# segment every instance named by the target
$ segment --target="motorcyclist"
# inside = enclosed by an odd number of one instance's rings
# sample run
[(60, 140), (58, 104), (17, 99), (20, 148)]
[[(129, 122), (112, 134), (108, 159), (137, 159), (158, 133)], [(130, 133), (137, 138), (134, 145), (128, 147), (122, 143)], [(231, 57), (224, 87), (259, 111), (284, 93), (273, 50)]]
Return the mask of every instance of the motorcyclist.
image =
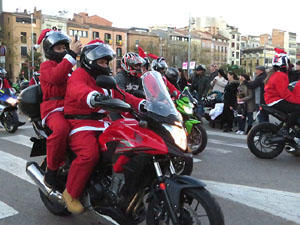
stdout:
[(11, 84), (10, 86), (9, 82), (6, 77), (6, 73), (7, 73), (5, 69), (1, 67), (0, 68), (0, 90), (6, 88), (11, 89)]
[(143, 89), (140, 77), (141, 77), (142, 73), (141, 67), (144, 62), (145, 64), (145, 62), (137, 53), (129, 52), (130, 53), (125, 53), (121, 61), (121, 67), (122, 71), (119, 72), (115, 77), (117, 83), (119, 87), (120, 88), (131, 94), (133, 94), (138, 90), (144, 91), (143, 90)]
[(296, 95), (291, 92), (288, 88), (289, 83), (288, 74), (287, 74), (290, 61), (286, 53), (281, 49), (275, 48), (276, 53), (272, 61), (273, 70), (267, 77), (265, 83), (266, 83), (265, 88), (264, 98), (267, 105), (286, 113), (290, 113), (284, 127), (279, 131), (284, 137), (289, 138), (293, 138), (289, 134), (289, 128), (294, 125), (300, 113), (300, 106), (296, 104), (300, 104), (300, 98), (297, 98)]
[[(73, 213), (81, 213), (84, 209), (79, 199), (88, 180), (92, 172), (100, 157), (98, 141), (98, 135), (102, 132), (109, 126), (109, 122), (107, 118), (107, 112), (99, 107), (96, 106), (96, 102), (100, 102), (110, 98), (118, 98), (123, 100), (123, 96), (118, 92), (114, 90), (109, 91), (96, 85), (96, 77), (110, 74), (109, 62), (115, 58), (115, 53), (113, 49), (99, 40), (94, 40), (89, 43), (83, 48), (80, 59), (81, 67), (75, 70), (69, 80), (65, 100), (65, 115), (71, 125), (70, 140), (69, 144), (71, 149), (76, 153), (77, 157), (72, 163), (69, 172), (65, 190), (63, 193), (63, 198), (69, 211)], [(145, 100), (137, 98), (128, 93), (124, 92), (125, 97), (125, 101), (132, 105), (137, 110)]]
[(160, 73), (161, 74), (165, 84), (166, 85), (169, 92), (172, 97), (174, 92), (177, 95), (173, 97), (178, 98), (180, 94), (180, 92), (174, 85), (169, 82), (165, 75), (167, 75), (164, 73), (166, 73), (168, 66), (166, 62), (165, 58), (161, 57), (157, 57), (159, 58), (153, 60), (151, 65), (152, 69)]
[(179, 76), (179, 72), (177, 68), (173, 67), (169, 67), (169, 69), (168, 67), (165, 73), (165, 76), (170, 83), (179, 90), (180, 89), (178, 85)]
[(43, 44), (43, 51), (47, 60), (40, 65), (40, 83), (43, 94), (43, 101), (40, 106), (42, 123), (47, 125), (52, 131), (51, 135), (47, 139), (46, 148), (47, 146), (47, 169), (45, 175), (44, 181), (47, 186), (53, 188), (56, 184), (57, 169), (64, 163), (70, 129), (70, 126), (68, 122), (64, 117), (63, 108), (68, 76), (72, 72), (72, 68), (76, 63), (76, 56), (81, 52), (81, 43), (73, 41), (70, 45), (71, 40), (68, 36), (60, 32), (48, 29), (44, 29), (41, 33), (37, 44)]
[(40, 84), (39, 83), (39, 79), (40, 73), (36, 71), (36, 72), (33, 73), (33, 77), (30, 79), (29, 86), (34, 85)]
[(149, 57), (144, 57), (143, 59), (144, 61), (141, 66), (142, 70), (142, 74), (146, 73), (149, 69), (150, 62), (148, 58)]

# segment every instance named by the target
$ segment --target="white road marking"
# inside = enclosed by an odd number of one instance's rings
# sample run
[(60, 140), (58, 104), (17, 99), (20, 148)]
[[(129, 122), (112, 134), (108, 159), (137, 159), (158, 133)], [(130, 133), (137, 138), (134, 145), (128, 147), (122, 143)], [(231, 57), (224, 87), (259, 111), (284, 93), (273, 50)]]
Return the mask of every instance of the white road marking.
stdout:
[(5, 152), (0, 150), (0, 169), (5, 171), (26, 181), (32, 184), (34, 184), (34, 183), (26, 173), (26, 171), (25, 169), (27, 161), (21, 158)]
[(219, 148), (207, 147), (206, 146), (205, 150), (214, 151), (218, 152), (219, 153), (225, 154), (232, 153), (232, 151)]
[(19, 127), (17, 128), (21, 130), (28, 129), (33, 129), (33, 126), (31, 125), (24, 125)]
[(239, 135), (232, 133), (227, 133), (212, 131), (207, 131), (207, 134), (212, 135), (220, 136), (224, 137), (228, 137), (238, 139), (245, 140), (247, 139), (247, 135)]
[(275, 216), (278, 216), (295, 223), (300, 224), (300, 194), (296, 193), (267, 189), (240, 185), (223, 183), (211, 181), (201, 180), (207, 184), (207, 189), (212, 193), (221, 197), (264, 211), (269, 213)]
[(13, 136), (9, 136), (1, 137), (0, 139), (6, 140), (17, 144), (24, 145), (24, 146), (29, 147), (31, 148), (33, 144), (34, 143), (30, 141), (30, 137), (23, 135), (11, 135)]
[(209, 138), (208, 141), (208, 143), (214, 144), (218, 144), (222, 145), (231, 146), (238, 148), (244, 148), (248, 149), (248, 148), (247, 144), (237, 143), (235, 143), (231, 141), (231, 143), (230, 143), (223, 141), (215, 139), (213, 139)]
[(193, 157), (193, 162), (195, 163), (203, 161), (200, 159), (196, 159), (198, 158)]
[(19, 212), (14, 209), (3, 202), (0, 201), (0, 220), (5, 218), (8, 217), (18, 214)]

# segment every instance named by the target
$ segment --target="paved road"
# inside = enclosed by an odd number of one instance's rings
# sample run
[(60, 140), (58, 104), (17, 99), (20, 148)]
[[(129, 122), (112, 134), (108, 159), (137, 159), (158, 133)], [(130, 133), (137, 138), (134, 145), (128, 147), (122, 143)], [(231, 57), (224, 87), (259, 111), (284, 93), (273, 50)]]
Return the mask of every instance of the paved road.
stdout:
[[(246, 136), (224, 133), (217, 129), (208, 129), (209, 138), (208, 145), (204, 152), (195, 157), (195, 164), (193, 176), (206, 182), (208, 190), (214, 194), (224, 213), (226, 225), (295, 225), (300, 223), (299, 167), (300, 159), (286, 153), (281, 154), (278, 158), (271, 160), (262, 160), (255, 157), (248, 151), (246, 144)], [(8, 134), (0, 127), (0, 225), (21, 225), (42, 224), (73, 225), (100, 224), (87, 213), (81, 216), (57, 217), (48, 212), (39, 198), (37, 189), (25, 173), (25, 163), (30, 160), (29, 156), (31, 143), (28, 138), (34, 134), (29, 123), (28, 123), (14, 134)], [(39, 163), (40, 157), (35, 159)], [(21, 115), (21, 120), (26, 120)]]

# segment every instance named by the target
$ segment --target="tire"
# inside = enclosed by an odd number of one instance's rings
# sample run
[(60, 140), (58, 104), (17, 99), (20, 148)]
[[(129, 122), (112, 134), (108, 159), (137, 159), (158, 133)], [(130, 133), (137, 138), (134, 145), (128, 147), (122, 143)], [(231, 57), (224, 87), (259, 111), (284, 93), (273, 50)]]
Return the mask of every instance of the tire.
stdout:
[[(56, 204), (52, 202), (45, 196), (43, 192), (39, 189), (40, 196), (42, 201), (47, 209), (53, 214), (57, 216), (69, 216), (71, 213), (67, 210), (66, 206), (63, 206), (59, 204)], [(41, 168), (44, 172), (45, 171), (47, 164), (46, 159), (45, 159), (41, 166)]]
[(202, 152), (205, 148), (207, 144), (207, 135), (206, 131), (202, 125), (200, 124), (194, 124), (192, 128), (191, 132), (188, 136), (188, 143), (189, 149), (193, 155), (196, 155)]
[(191, 157), (185, 157), (187, 158), (179, 157), (174, 157), (173, 156), (172, 161), (176, 174), (179, 175), (191, 175), (193, 170), (193, 158)]
[[(195, 224), (216, 225), (225, 225), (224, 216), (221, 209), (219, 205), (214, 198), (205, 188), (189, 188), (183, 190), (180, 196), (180, 205), (177, 211), (179, 215), (179, 219), (180, 225), (191, 225)], [(157, 202), (154, 198), (150, 202), (148, 208), (146, 222), (147, 225), (162, 225), (173, 224), (170, 220), (167, 209), (164, 202), (161, 197)], [(196, 213), (197, 218), (198, 219), (194, 218)], [(200, 213), (197, 209), (201, 209)], [(189, 212), (193, 209), (192, 213)], [(198, 206), (194, 207), (196, 206), (198, 202)], [(196, 204), (192, 204), (196, 202)]]
[(279, 127), (271, 123), (265, 122), (267, 123), (261, 123), (253, 127), (249, 132), (247, 138), (247, 144), (250, 151), (256, 156), (260, 158), (267, 159), (271, 159), (278, 156), (283, 150), (286, 143), (282, 143), (270, 144), (267, 142), (269, 138), (278, 133)]
[(8, 133), (15, 133), (18, 128), (19, 122), (18, 115), (16, 111), (6, 111), (5, 113), (4, 111), (3, 124), (3, 125), (5, 129)]

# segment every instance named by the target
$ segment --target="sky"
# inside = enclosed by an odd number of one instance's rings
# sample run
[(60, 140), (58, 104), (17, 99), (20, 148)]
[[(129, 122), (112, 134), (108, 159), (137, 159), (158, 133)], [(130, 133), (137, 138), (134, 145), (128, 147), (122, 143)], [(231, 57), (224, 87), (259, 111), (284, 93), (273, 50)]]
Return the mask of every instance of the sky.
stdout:
[(271, 34), (273, 28), (297, 33), (297, 42), (300, 42), (300, 33), (299, 16), (300, 0), (294, 0), (225, 0), (186, 0), (182, 1), (174, 0), (153, 0), (149, 1), (135, 0), (112, 0), (108, 1), (100, 0), (69, 1), (65, 0), (27, 0), (23, 1), (17, 0), (3, 0), (3, 11), (15, 12), (17, 7), (22, 10), (26, 9), (32, 12), (35, 6), (45, 14), (54, 14), (58, 11), (68, 11), (68, 17), (72, 17), (73, 13), (86, 12), (91, 16), (97, 15), (113, 22), (113, 26), (122, 28), (137, 27), (147, 28), (152, 25), (168, 25), (178, 27), (188, 26), (189, 15), (193, 17), (208, 16), (218, 17), (222, 16), (229, 25), (237, 27), (242, 35), (256, 35), (268, 33)]

